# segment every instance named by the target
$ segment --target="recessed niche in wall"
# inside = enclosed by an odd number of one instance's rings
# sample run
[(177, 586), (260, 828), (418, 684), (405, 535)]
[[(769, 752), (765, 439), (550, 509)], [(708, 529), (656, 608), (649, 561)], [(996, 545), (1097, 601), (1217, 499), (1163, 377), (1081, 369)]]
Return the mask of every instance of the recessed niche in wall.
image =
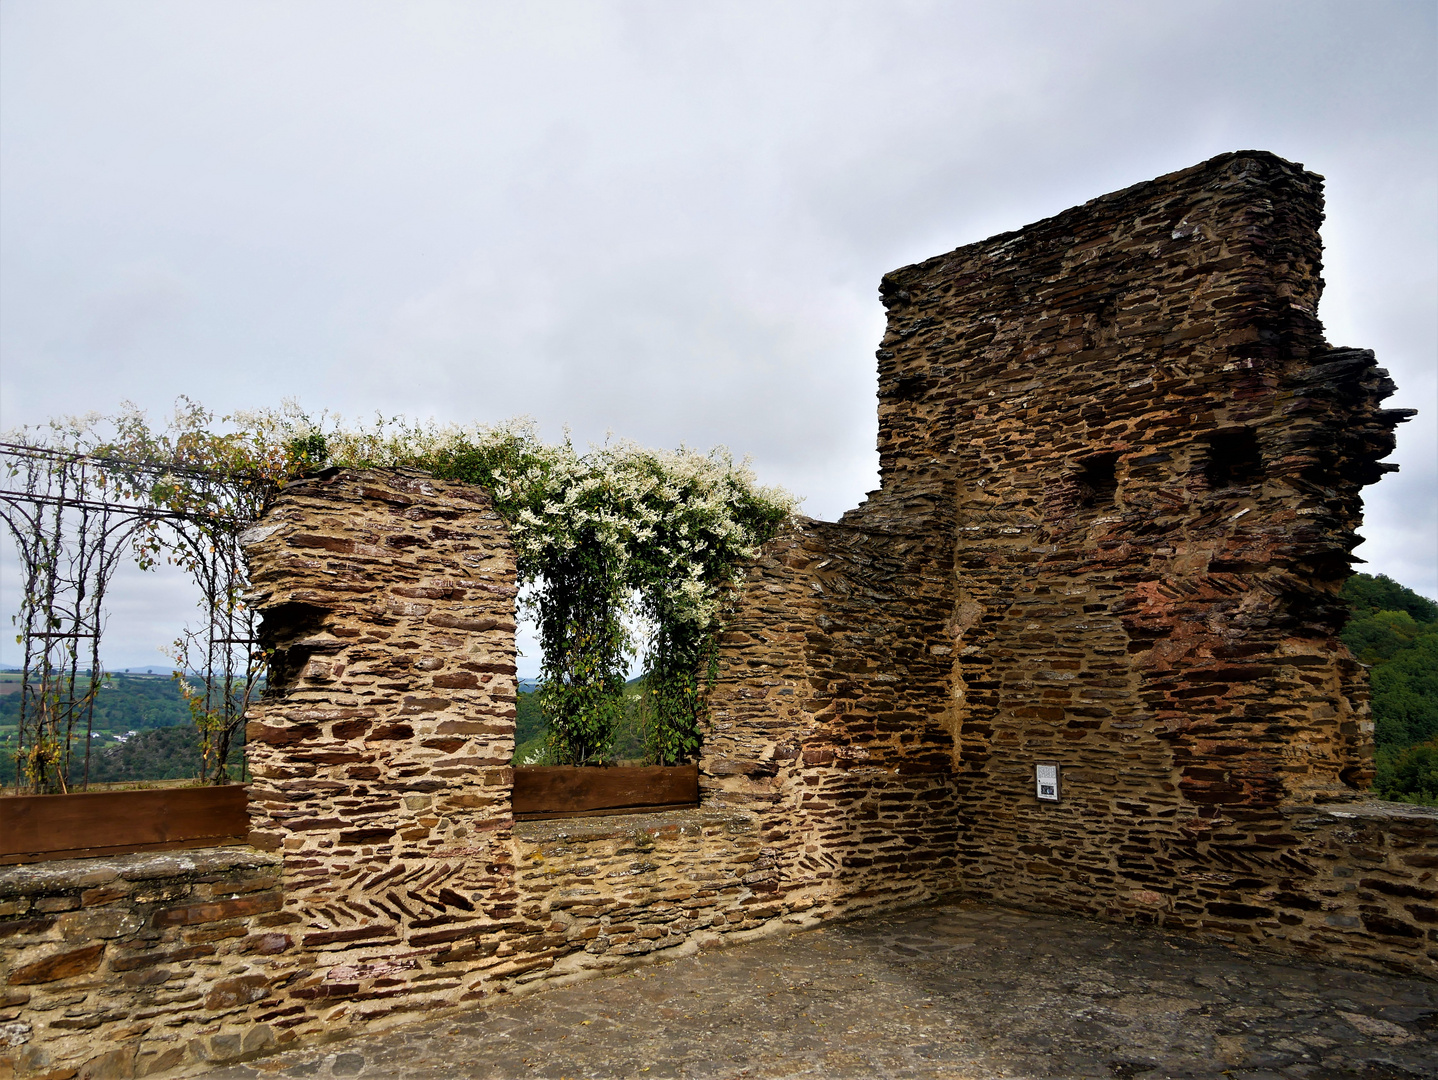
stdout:
[(1115, 505), (1118, 485), (1117, 476), (1118, 453), (1106, 453), (1087, 458), (1081, 463), (1082, 469), (1076, 478), (1080, 508), (1101, 508)]
[(1204, 471), (1210, 487), (1216, 489), (1250, 485), (1263, 479), (1263, 461), (1256, 434), (1251, 428), (1241, 428), (1213, 433), (1207, 440), (1207, 456)]

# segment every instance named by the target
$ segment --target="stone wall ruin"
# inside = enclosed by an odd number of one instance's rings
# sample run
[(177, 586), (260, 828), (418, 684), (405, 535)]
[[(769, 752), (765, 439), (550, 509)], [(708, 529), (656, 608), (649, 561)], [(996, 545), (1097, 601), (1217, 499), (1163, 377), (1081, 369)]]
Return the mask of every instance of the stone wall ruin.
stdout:
[[(879, 352), (881, 488), (836, 524), (813, 522), (771, 548), (750, 574), (730, 627), (707, 758), (717, 802), (786, 807), (803, 827), (786, 837), (786, 867), (796, 882), (825, 871), (863, 880), (869, 873), (837, 844), (866, 801), (834, 775), (837, 766), (880, 803), (910, 775), (928, 776), (940, 795), (925, 802), (957, 830), (952, 886), (975, 898), (1151, 922), (1281, 949), (1366, 960), (1433, 975), (1438, 954), (1433, 814), (1353, 805), (1371, 777), (1372, 734), (1362, 673), (1336, 637), (1347, 615), (1339, 596), (1361, 512), (1360, 489), (1380, 477), (1403, 411), (1380, 408), (1394, 387), (1369, 351), (1329, 347), (1319, 326), (1321, 178), (1267, 153), (1246, 152), (1207, 162), (887, 275), (881, 287), (889, 325)], [(1033, 787), (1038, 762), (1060, 766), (1062, 801), (1040, 802)], [(891, 865), (928, 836), (895, 832)]]
[[(1226, 155), (886, 276), (881, 291), (890, 318), (879, 356), (881, 488), (837, 523), (805, 521), (765, 547), (734, 594), (701, 764), (703, 806), (684, 812), (515, 824), (509, 805), (514, 718), (514, 557), (507, 533), (482, 490), (405, 471), (328, 471), (291, 484), (247, 540), (255, 594), (275, 656), (270, 693), (250, 721), (251, 847), (0, 868), (0, 1077), (142, 1076), (241, 1058), (721, 943), (946, 894), (1151, 923), (1234, 942), (1435, 976), (1438, 967), (1438, 814), (1363, 800), (1372, 746), (1361, 673), (1336, 638), (1361, 487), (1380, 476), (1401, 412), (1379, 407), (1393, 387), (1370, 353), (1327, 346), (1318, 322), (1320, 179), (1271, 154)], [(1059, 765), (1062, 800), (1035, 798), (1034, 765)]]

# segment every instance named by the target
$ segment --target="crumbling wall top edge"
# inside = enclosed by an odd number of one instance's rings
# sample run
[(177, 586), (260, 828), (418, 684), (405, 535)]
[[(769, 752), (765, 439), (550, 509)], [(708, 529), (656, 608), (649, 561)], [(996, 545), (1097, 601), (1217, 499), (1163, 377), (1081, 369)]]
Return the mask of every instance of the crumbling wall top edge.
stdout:
[(1236, 160), (1248, 159), (1275, 165), (1294, 176), (1305, 177), (1321, 189), (1325, 177), (1305, 169), (1302, 163), (1288, 160), (1272, 152), (1263, 150), (1239, 150), (1220, 154), (1203, 162), (1099, 196), (1050, 216), (1040, 219), (1015, 230), (1006, 231), (960, 246), (938, 255), (894, 269), (884, 275), (881, 292), (888, 286), (958, 257), (968, 257), (982, 253), (986, 249), (997, 249), (1027, 235), (1046, 231), (1062, 224), (1067, 219), (1077, 220), (1090, 215), (1095, 209), (1106, 203), (1133, 200), (1143, 192), (1182, 188), (1196, 177), (1216, 171)]

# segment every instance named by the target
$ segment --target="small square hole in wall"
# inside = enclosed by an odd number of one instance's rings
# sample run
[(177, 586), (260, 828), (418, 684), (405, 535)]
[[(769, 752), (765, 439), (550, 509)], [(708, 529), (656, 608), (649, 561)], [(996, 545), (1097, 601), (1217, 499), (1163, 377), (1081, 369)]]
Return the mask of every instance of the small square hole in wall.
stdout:
[(1207, 456), (1204, 472), (1210, 488), (1219, 489), (1237, 486), (1248, 486), (1263, 479), (1263, 461), (1256, 434), (1252, 429), (1242, 428), (1214, 433), (1207, 441)]
[(1106, 453), (1087, 458), (1081, 464), (1081, 470), (1076, 478), (1080, 508), (1102, 508), (1112, 506), (1116, 503), (1118, 485), (1117, 476), (1117, 466), (1119, 455), (1115, 453)]

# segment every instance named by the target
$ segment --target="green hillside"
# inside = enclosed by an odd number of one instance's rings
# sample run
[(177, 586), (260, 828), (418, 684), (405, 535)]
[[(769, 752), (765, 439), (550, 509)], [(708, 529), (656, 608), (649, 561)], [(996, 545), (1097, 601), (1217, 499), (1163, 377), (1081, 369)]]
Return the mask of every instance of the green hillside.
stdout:
[(1344, 585), (1343, 593), (1354, 613), (1341, 638), (1358, 660), (1368, 666), (1376, 742), (1374, 794), (1386, 799), (1438, 806), (1438, 604), (1383, 576), (1356, 574)]
[[(163, 675), (112, 674), (105, 678), (95, 703), (90, 772), (91, 783), (180, 779), (198, 776), (200, 764), (198, 738), (188, 706), (173, 679)], [(0, 784), (15, 784), (14, 758), (20, 707), (20, 673), (0, 671)], [(83, 773), (84, 750), (83, 733), (79, 731), (70, 774), (77, 780)], [(237, 746), (231, 751), (230, 762), (237, 764), (242, 752)]]

